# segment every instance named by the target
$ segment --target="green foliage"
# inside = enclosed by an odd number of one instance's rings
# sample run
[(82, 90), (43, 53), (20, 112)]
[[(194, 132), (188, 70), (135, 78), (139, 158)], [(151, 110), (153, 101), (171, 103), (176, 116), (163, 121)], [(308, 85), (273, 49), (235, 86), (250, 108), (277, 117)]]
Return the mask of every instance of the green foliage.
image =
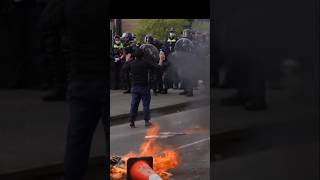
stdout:
[(151, 34), (156, 38), (161, 41), (165, 41), (167, 37), (169, 29), (172, 27), (176, 29), (177, 36), (180, 36), (182, 31), (186, 26), (191, 26), (190, 22), (186, 19), (143, 19), (139, 21), (138, 28), (134, 30), (135, 35), (136, 34), (138, 42), (139, 41), (143, 41), (144, 36), (148, 34)]

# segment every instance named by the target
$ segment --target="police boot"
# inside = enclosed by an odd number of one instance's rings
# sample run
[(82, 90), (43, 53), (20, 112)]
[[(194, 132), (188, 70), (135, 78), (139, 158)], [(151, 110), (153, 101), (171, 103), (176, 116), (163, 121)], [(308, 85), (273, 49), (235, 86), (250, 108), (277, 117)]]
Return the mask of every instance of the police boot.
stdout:
[(153, 95), (156, 96), (157, 96), (157, 91), (155, 90), (153, 90)]

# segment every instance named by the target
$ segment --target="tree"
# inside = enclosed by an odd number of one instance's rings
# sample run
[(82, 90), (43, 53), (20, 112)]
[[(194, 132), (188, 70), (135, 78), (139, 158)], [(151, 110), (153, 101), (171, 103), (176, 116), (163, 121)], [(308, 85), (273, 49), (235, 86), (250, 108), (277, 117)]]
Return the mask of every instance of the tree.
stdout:
[(178, 37), (179, 36), (181, 35), (182, 31), (186, 26), (191, 26), (190, 22), (186, 19), (142, 19), (141, 21), (140, 19), (137, 29), (133, 32), (136, 34), (138, 42), (139, 41), (143, 41), (144, 36), (148, 34), (152, 34), (153, 36), (154, 37), (161, 41), (165, 41), (168, 35), (168, 32), (171, 27), (175, 28)]

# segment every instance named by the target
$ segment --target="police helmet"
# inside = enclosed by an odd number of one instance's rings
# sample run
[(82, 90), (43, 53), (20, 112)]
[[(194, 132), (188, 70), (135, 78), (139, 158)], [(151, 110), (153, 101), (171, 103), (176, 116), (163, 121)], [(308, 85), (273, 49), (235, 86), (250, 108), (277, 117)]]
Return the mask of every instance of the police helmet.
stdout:
[(123, 33), (121, 38), (125, 40), (126, 41), (132, 41), (133, 39), (132, 33), (126, 32)]
[(149, 34), (145, 36), (144, 41), (146, 44), (152, 44), (154, 41), (154, 39), (152, 35)]
[(186, 38), (192, 40), (193, 38), (193, 31), (190, 29), (184, 29), (182, 33), (182, 38)]
[(176, 51), (191, 52), (194, 46), (191, 40), (190, 40), (186, 38), (182, 38), (178, 40), (175, 45), (174, 50)]

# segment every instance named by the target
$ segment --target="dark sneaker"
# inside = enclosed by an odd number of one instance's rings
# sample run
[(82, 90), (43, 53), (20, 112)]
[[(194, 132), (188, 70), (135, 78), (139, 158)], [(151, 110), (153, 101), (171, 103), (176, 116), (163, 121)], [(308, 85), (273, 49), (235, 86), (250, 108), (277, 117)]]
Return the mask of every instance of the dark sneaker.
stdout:
[(193, 95), (193, 93), (191, 92), (186, 93), (188, 94), (184, 94), (188, 97), (192, 97)]
[(131, 122), (130, 125), (131, 128), (136, 128), (135, 123), (133, 122)]
[(182, 91), (184, 92), (179, 93), (179, 95), (186, 95), (187, 93), (187, 91)]
[(148, 121), (146, 122), (145, 123), (145, 127), (149, 127), (152, 126), (152, 123)]

